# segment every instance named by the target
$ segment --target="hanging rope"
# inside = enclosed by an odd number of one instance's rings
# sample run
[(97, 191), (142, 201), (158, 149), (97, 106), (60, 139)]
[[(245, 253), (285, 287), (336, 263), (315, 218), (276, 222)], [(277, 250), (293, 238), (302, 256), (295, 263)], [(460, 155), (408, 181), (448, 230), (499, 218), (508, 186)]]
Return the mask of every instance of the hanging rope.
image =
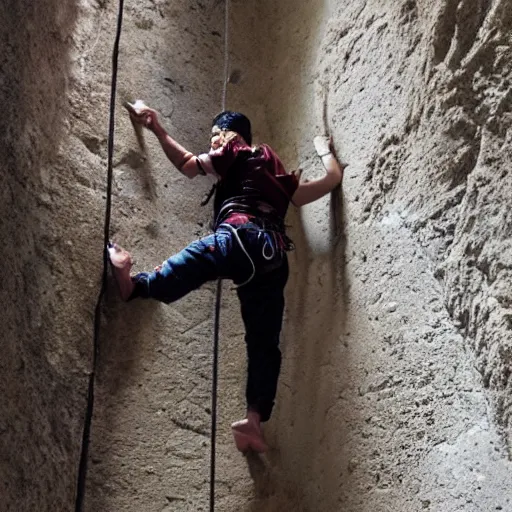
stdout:
[[(112, 59), (112, 69), (108, 139), (107, 180), (106, 203), (104, 226), (102, 281), (95, 308), (93, 335), (93, 353), (92, 368), (89, 376), (87, 402), (84, 423), (75, 499), (75, 512), (82, 512), (84, 503), (91, 427), (94, 407), (94, 392), (100, 345), (99, 346), (101, 317), (101, 307), (107, 286), (108, 266), (108, 252), (107, 247), (110, 237), (113, 169), (113, 159), (115, 124), (115, 111), (117, 84), (119, 50), (122, 27), (124, 4), (124, 0), (119, 0), (116, 36), (114, 44)], [(214, 322), (212, 397), (211, 459), (210, 476), (210, 511), (213, 512), (215, 507), (215, 458), (217, 414), (218, 362), (219, 329), (222, 286), (220, 278), (217, 283)], [(221, 109), (225, 110), (227, 95), (227, 90), (229, 67), (229, 0), (225, 0), (224, 69), (224, 78)]]
[(215, 305), (214, 324), (212, 375), (212, 405), (211, 409), (212, 413), (211, 424), (211, 447), (210, 470), (210, 512), (214, 512), (215, 508), (215, 486), (216, 438), (217, 416), (217, 398), (218, 376), (218, 355), (220, 314), (222, 290), (222, 282), (220, 278), (217, 282)]
[(226, 109), (227, 95), (227, 89), (229, 78), (229, 18), (230, 12), (229, 5), (229, 0), (225, 0), (225, 8), (224, 31), (224, 74), (223, 89), (221, 107), (222, 112)]
[(115, 129), (115, 109), (117, 82), (119, 49), (122, 27), (124, 0), (119, 0), (117, 19), (117, 28), (112, 57), (112, 69), (108, 139), (107, 182), (105, 218), (104, 222), (103, 261), (102, 283), (95, 307), (93, 335), (93, 354), (92, 367), (89, 377), (86, 412), (85, 416), (75, 499), (75, 512), (82, 512), (85, 494), (88, 456), (90, 441), (90, 435), (94, 404), (94, 388), (100, 347), (99, 343), (101, 318), (101, 308), (107, 285), (108, 257), (107, 245), (109, 241), (111, 215), (114, 137)]
[[(215, 304), (214, 323), (212, 374), (211, 438), (210, 478), (210, 512), (214, 512), (215, 508), (215, 485), (216, 453), (217, 408), (218, 370), (219, 334), (220, 315), (222, 291), (222, 280), (218, 279), (217, 283)], [(224, 75), (221, 108), (222, 112), (226, 109), (227, 93), (227, 88), (229, 76), (229, 0), (225, 0), (224, 37)]]

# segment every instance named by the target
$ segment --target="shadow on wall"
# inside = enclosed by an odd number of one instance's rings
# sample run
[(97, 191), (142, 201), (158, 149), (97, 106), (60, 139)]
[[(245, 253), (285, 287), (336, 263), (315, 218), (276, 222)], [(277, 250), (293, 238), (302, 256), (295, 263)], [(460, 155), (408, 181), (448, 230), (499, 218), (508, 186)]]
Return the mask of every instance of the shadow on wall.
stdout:
[(306, 490), (310, 485), (320, 486), (326, 502), (333, 499), (332, 506), (336, 506), (338, 496), (339, 478), (344, 463), (337, 448), (344, 445), (344, 432), (342, 428), (333, 428), (333, 411), (340, 393), (336, 388), (343, 380), (338, 376), (344, 373), (344, 368), (340, 367), (336, 355), (345, 330), (344, 303), (347, 291), (344, 262), (345, 243), (342, 231), (343, 214), (340, 189), (331, 194), (330, 203), (329, 234), (330, 250), (317, 256), (307, 242), (304, 227), (297, 214), (294, 220), (293, 238), (297, 246), (297, 258), (292, 266), (293, 276), (287, 300), (288, 305), (287, 314), (288, 318), (283, 347), (283, 368), (276, 411), (270, 428), (274, 428), (269, 437), (271, 445), (279, 448), (269, 454), (268, 462), (258, 458), (248, 458), (249, 470), (255, 482), (257, 500), (250, 504), (249, 510), (255, 512), (262, 510), (287, 510), (315, 512), (314, 506), (305, 502)]
[[(308, 244), (307, 227), (304, 217), (293, 211), (288, 220), (294, 228), (289, 232), (297, 247), (296, 253), (291, 255), (290, 280), (287, 290), (286, 322), (282, 340), (283, 364), (275, 412), (265, 432), (272, 447), (277, 447), (262, 459), (248, 459), (249, 470), (255, 484), (255, 500), (246, 507), (247, 512), (276, 511), (318, 512), (320, 504), (308, 501), (308, 497), (322, 495), (327, 506), (321, 510), (338, 510), (339, 482), (343, 462), (341, 454), (345, 433), (343, 425), (332, 428), (339, 405), (340, 385), (347, 363), (338, 356), (345, 327), (346, 280), (344, 270), (345, 245), (342, 232), (343, 219), (341, 193), (338, 189), (326, 201), (304, 209), (305, 215), (314, 217), (315, 230), (327, 230), (320, 235), (328, 248), (320, 253)], [(314, 41), (323, 25), (323, 14), (328, 8), (328, 2), (317, 0), (310, 2), (289, 2), (270, 3), (262, 8), (260, 34), (273, 34), (267, 57), (269, 63), (266, 67), (269, 93), (265, 99), (266, 114), (271, 121), (268, 142), (278, 150), (286, 166), (293, 162), (301, 168), (309, 164), (308, 159), (299, 166), (296, 158), (304, 158), (310, 151), (303, 128), (316, 120), (315, 127), (321, 124), (316, 95), (306, 92), (304, 71), (315, 59)], [(269, 20), (275, 20), (269, 28)], [(283, 31), (283, 18), (286, 26)]]
[(79, 445), (82, 408), (75, 405), (82, 402), (83, 376), (72, 375), (62, 360), (52, 358), (55, 329), (54, 309), (59, 307), (59, 290), (51, 287), (52, 257), (47, 242), (52, 229), (41, 221), (41, 168), (52, 164), (65, 134), (63, 128), (68, 112), (66, 88), (71, 65), (69, 56), (77, 13), (76, 2), (15, 0), (4, 0), (0, 6), (0, 94), (2, 98), (2, 114), (0, 118), (0, 198), (0, 258), (3, 268), (0, 299), (3, 306), (0, 372), (0, 416), (2, 420), (0, 442), (0, 509), (20, 512), (36, 510), (68, 510), (72, 507)]
[[(186, 299), (178, 305), (164, 306), (155, 301), (137, 300), (125, 305), (119, 302), (113, 284), (109, 289), (102, 333), (101, 351), (87, 486), (86, 510), (103, 511), (137, 507), (142, 510), (173, 509), (196, 498), (187, 494), (191, 488), (200, 489), (207, 476), (206, 464), (195, 472), (195, 458), (188, 455), (188, 449), (207, 455), (202, 426), (193, 432), (188, 424), (208, 418), (209, 388), (201, 389), (209, 381), (202, 377), (203, 368), (194, 366), (201, 354), (193, 353), (188, 343), (194, 326), (200, 328), (202, 310), (210, 307), (210, 294), (202, 292), (193, 299), (198, 308), (187, 310)], [(186, 3), (173, 0), (159, 5), (146, 2), (130, 4), (125, 13), (119, 73), (119, 100), (126, 90), (130, 100), (140, 97), (159, 111), (161, 121), (172, 136), (192, 150), (203, 148), (209, 139), (210, 120), (217, 111), (222, 87), (222, 53), (215, 45), (219, 41), (222, 16), (214, 23), (208, 22), (218, 10), (201, 2)], [(120, 222), (115, 237), (137, 254), (143, 254), (144, 266), (152, 251), (169, 257), (179, 241), (191, 239), (199, 203), (208, 183), (184, 180), (170, 164), (152, 134), (143, 132), (148, 150), (139, 139), (137, 150), (131, 129), (125, 133), (120, 120), (117, 141), (119, 192), (113, 210), (113, 222)], [(179, 417), (186, 414), (187, 428), (182, 426)], [(182, 328), (180, 321), (193, 324), (189, 329)], [(137, 215), (123, 215), (133, 208)], [(146, 179), (142, 187), (134, 181)], [(181, 494), (174, 503), (173, 493)], [(127, 113), (119, 111), (119, 119)], [(133, 194), (125, 193), (133, 186)]]
[[(147, 335), (161, 304), (151, 300), (136, 300), (127, 304), (120, 301), (115, 283), (111, 278), (106, 298), (107, 304), (104, 310), (104, 320), (101, 333), (101, 345), (96, 385), (96, 402), (92, 424), (93, 438), (92, 450), (89, 456), (89, 467), (86, 496), (86, 510), (112, 510), (112, 496), (109, 490), (112, 483), (122, 476), (126, 462), (118, 453), (118, 446), (129, 447), (141, 443), (150, 442), (145, 432), (141, 433), (136, 420), (128, 414), (133, 408), (134, 396), (144, 379), (143, 375), (149, 365), (148, 354), (156, 353), (157, 339)], [(139, 410), (137, 414), (145, 414)]]

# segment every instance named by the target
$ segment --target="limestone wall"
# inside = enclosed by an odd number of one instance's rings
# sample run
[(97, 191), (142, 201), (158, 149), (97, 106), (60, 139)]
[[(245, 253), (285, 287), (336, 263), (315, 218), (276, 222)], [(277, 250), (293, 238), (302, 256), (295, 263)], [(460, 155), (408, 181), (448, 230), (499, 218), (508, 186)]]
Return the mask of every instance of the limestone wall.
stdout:
[[(285, 359), (275, 437), (279, 451), (273, 476), (309, 510), (485, 510), (508, 506), (506, 448), (499, 443), (506, 441), (509, 403), (507, 347), (511, 339), (508, 315), (510, 247), (510, 140), (509, 97), (510, 5), (506, 2), (316, 2), (285, 2), (260, 8), (258, 33), (265, 33), (267, 81), (261, 94), (265, 99), (268, 137), (290, 167), (302, 167), (307, 178), (323, 172), (313, 153), (312, 137), (327, 122), (339, 153), (349, 162), (341, 193), (289, 215), (297, 247), (288, 299), (289, 314), (285, 339)], [(239, 101), (255, 90), (250, 77), (238, 87)]]
[[(91, 220), (97, 213), (89, 205), (102, 201), (79, 194), (82, 185), (75, 185), (75, 178), (83, 169), (83, 165), (69, 154), (72, 149), (68, 135), (71, 120), (70, 89), (74, 32), (78, 11), (76, 2), (23, 2), (6, 1), (0, 6), (1, 58), (0, 88), (2, 99), (1, 133), (0, 216), (2, 279), (0, 290), (2, 314), (0, 373), (0, 509), (21, 511), (35, 510), (66, 510), (72, 502), (75, 483), (73, 477), (77, 461), (85, 391), (88, 349), (92, 324), (90, 320), (98, 274), (98, 261), (83, 265), (82, 249), (94, 241), (96, 228)], [(88, 270), (95, 273), (93, 278), (83, 281)], [(69, 219), (72, 209), (77, 217)]]
[[(512, 247), (511, 242), (511, 64), (512, 3), (508, 0), (303, 1), (257, 2), (231, 0), (229, 107), (246, 112), (254, 122), (255, 140), (271, 143), (290, 170), (301, 167), (306, 178), (323, 173), (311, 143), (326, 121), (339, 153), (349, 163), (341, 190), (299, 211), (291, 208), (288, 221), (298, 251), (290, 255), (291, 273), (282, 346), (284, 358), (276, 411), (264, 432), (273, 450), (264, 458), (242, 458), (234, 449), (228, 425), (244, 413), (245, 350), (236, 297), (228, 285), (224, 287), (221, 341), (217, 467), (217, 511), (457, 511), (507, 510), (512, 507), (509, 453)], [(111, 63), (117, 5), (111, 1), (45, 2), (6, 2), (0, 7), (2, 116), (1, 131), (0, 215), (3, 323), (0, 365), (0, 510), (72, 511), (92, 350), (93, 310), (100, 285)], [(86, 503), (88, 511), (206, 511), (208, 484), (213, 283), (170, 307), (143, 301), (121, 304), (111, 282), (104, 310)], [(159, 110), (167, 129), (194, 152), (207, 148), (210, 118), (220, 109), (223, 69), (223, 1), (151, 1), (126, 4), (120, 63), (115, 154), (112, 237), (134, 252), (136, 270), (149, 269), (206, 231), (210, 212), (197, 206), (210, 183), (180, 177), (147, 133), (141, 148), (120, 103), (140, 97)]]
[(510, 172), (511, 142), (510, 49), (512, 25), (511, 5), (507, 1), (475, 2), (463, 1), (367, 3), (361, 11), (340, 6), (333, 25), (325, 42), (324, 79), (334, 93), (331, 99), (332, 115), (336, 125), (346, 126), (362, 148), (357, 154), (371, 154), (361, 196), (369, 221), (390, 219), (403, 225), (413, 233), (435, 268), (435, 276), (442, 285), (445, 305), (454, 323), (466, 340), (468, 350), (474, 351), (484, 386), (489, 389), (499, 424), (508, 428), (511, 414), (510, 349), (512, 338), (510, 319), (512, 221), (510, 215), (511, 179)]

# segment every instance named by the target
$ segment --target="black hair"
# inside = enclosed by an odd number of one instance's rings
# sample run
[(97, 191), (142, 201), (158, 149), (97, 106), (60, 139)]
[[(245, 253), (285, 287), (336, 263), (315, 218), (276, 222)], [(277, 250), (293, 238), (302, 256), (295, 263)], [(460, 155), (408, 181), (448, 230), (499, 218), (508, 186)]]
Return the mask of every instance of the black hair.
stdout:
[(242, 113), (230, 111), (224, 111), (215, 116), (212, 122), (212, 126), (218, 126), (220, 129), (233, 131), (242, 136), (249, 146), (252, 144), (252, 136), (250, 120)]

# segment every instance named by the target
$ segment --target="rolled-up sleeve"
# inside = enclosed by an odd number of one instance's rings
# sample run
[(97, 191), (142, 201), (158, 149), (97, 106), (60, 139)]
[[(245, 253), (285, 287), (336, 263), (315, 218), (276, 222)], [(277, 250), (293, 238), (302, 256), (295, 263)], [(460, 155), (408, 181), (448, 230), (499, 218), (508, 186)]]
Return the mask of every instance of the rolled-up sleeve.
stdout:
[(216, 176), (217, 178), (221, 177), (216, 172), (209, 154), (204, 153), (197, 156), (197, 165), (201, 170), (203, 174)]

